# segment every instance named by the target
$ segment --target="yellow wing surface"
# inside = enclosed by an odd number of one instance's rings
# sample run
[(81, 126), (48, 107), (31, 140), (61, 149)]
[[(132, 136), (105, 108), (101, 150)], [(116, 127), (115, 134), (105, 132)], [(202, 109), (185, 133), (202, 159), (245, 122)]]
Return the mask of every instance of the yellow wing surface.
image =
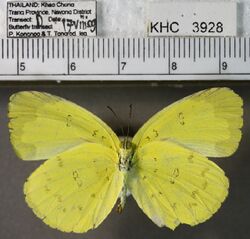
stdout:
[(156, 140), (159, 141), (170, 141), (200, 153), (206, 156), (217, 157), (222, 157), (231, 155), (237, 148), (241, 137), (242, 117), (243, 113), (242, 106), (242, 100), (238, 95), (228, 88), (212, 88), (210, 89), (201, 91), (176, 102), (159, 112), (146, 122), (137, 133), (133, 139), (133, 143), (138, 146), (141, 147), (148, 143)]
[(24, 189), (27, 203), (33, 210), (35, 214), (51, 227), (67, 232), (73, 232), (80, 233), (96, 227), (104, 220), (114, 206), (122, 187), (123, 183), (123, 176), (118, 167), (119, 160), (117, 154), (112, 150), (107, 147), (94, 143), (84, 143), (54, 157), (48, 160), (32, 173), (25, 184)]
[(62, 98), (45, 93), (30, 91), (23, 91), (15, 94), (11, 96), (9, 106), (9, 115), (10, 121), (9, 125), (11, 137), (11, 141), (18, 156), (25, 160), (32, 160), (47, 159), (72, 147), (88, 142), (99, 143), (108, 147), (116, 151), (119, 149), (119, 139), (114, 133), (106, 124), (93, 114), (77, 105)]
[(229, 184), (228, 180), (221, 169), (202, 155), (173, 143), (165, 141), (157, 141), (143, 145), (135, 154), (133, 164), (128, 176), (128, 185), (129, 189), (139, 206), (150, 219), (159, 226), (166, 226), (173, 229), (181, 223), (193, 225), (203, 222), (209, 218), (220, 208), (221, 204), (227, 196)]

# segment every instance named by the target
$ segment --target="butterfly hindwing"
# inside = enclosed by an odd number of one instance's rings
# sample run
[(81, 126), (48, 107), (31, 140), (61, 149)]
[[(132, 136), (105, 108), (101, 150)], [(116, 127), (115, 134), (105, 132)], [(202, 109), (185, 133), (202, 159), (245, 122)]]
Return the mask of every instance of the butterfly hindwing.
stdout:
[(195, 225), (208, 219), (218, 210), (228, 193), (229, 182), (223, 171), (212, 162), (200, 154), (184, 148), (176, 144), (165, 141), (157, 141), (149, 143), (138, 149), (134, 157), (132, 165), (128, 178), (128, 186), (130, 191), (140, 207), (149, 218), (159, 226), (166, 226), (173, 229), (181, 223)]
[(86, 143), (75, 147), (48, 160), (32, 173), (25, 184), (24, 191), (28, 205), (32, 208), (35, 214), (51, 227), (56, 228), (62, 231), (71, 232), (85, 232), (90, 229), (97, 227), (106, 217), (114, 206), (122, 187), (123, 183), (123, 176), (118, 167), (118, 155), (112, 150), (99, 144), (91, 143)]
[(115, 150), (118, 150), (119, 146), (119, 139), (107, 125), (95, 115), (75, 104), (62, 98), (45, 93), (33, 91), (23, 91), (15, 94), (11, 96), (9, 106), (9, 115), (10, 121), (9, 125), (11, 137), (11, 141), (18, 156), (25, 160), (30, 160), (47, 159), (70, 148), (83, 143), (90, 142), (99, 143)]
[(178, 101), (159, 112), (146, 122), (137, 133), (133, 139), (133, 143), (139, 147), (156, 140), (163, 140), (171, 141), (200, 153), (206, 156), (217, 157), (223, 157), (231, 155), (237, 148), (241, 137), (241, 133), (240, 129), (243, 123), (242, 118), (243, 113), (242, 106), (242, 99), (229, 88), (213, 88), (201, 91)]

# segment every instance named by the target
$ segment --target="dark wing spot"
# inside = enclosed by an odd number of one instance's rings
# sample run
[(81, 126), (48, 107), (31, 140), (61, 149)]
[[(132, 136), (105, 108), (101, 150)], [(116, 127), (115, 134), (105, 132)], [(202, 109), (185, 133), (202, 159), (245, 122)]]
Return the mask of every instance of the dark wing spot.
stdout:
[(80, 211), (84, 210), (83, 209), (83, 208), (80, 204), (78, 207), (79, 212)]
[(93, 137), (97, 135), (98, 131), (99, 130), (94, 130), (92, 134)]
[(60, 158), (58, 155), (57, 160), (58, 167), (62, 168), (64, 165), (64, 164), (61, 158)]
[(77, 170), (75, 170), (72, 172), (74, 180), (78, 180), (76, 179), (79, 178), (79, 175)]
[(172, 185), (173, 184), (175, 183), (175, 180), (172, 176), (169, 181)]
[(96, 195), (95, 194), (91, 194), (91, 197), (94, 198), (95, 198)]
[(178, 204), (174, 203), (171, 205), (174, 210), (176, 210), (177, 205)]
[(143, 179), (144, 180), (147, 178), (144, 174)]
[(155, 137), (156, 139), (159, 135), (158, 131), (154, 129), (153, 128), (153, 133), (155, 133)]
[(149, 141), (152, 139), (148, 136), (144, 139), (147, 139)]
[(206, 180), (202, 185), (202, 189), (205, 190), (207, 188), (208, 184), (208, 182)]
[(188, 159), (189, 164), (190, 163), (194, 163), (193, 162), (194, 155), (192, 154), (190, 154), (187, 159)]
[(196, 190), (191, 193), (192, 198), (196, 199), (197, 195), (198, 195), (198, 191)]
[(72, 115), (68, 114), (70, 115), (67, 115), (66, 120), (66, 126), (69, 127), (72, 125)]
[(180, 112), (178, 115), (179, 122), (182, 126), (183, 125), (185, 124), (184, 117), (184, 116), (183, 112)]
[(179, 169), (177, 168), (175, 168), (172, 175), (173, 175), (174, 178), (177, 178), (179, 175)]

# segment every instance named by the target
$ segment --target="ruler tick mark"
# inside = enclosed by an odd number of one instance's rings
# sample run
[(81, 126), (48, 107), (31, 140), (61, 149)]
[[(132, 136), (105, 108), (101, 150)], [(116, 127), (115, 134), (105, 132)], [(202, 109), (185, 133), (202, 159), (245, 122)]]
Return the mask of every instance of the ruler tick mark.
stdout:
[(94, 45), (95, 42), (93, 37), (92, 40), (92, 61), (95, 62), (95, 43)]
[(224, 38), (224, 44), (223, 48), (224, 52), (224, 58), (226, 58), (226, 50), (227, 46), (226, 42), (226, 38)]
[(87, 58), (91, 57), (90, 56), (90, 47), (89, 38), (87, 38)]
[(38, 38), (36, 42), (37, 44), (37, 53), (36, 51), (37, 55), (37, 59), (41, 58), (40, 57), (40, 42)]
[(183, 57), (186, 58), (186, 39), (184, 36), (183, 41)]
[(82, 58), (86, 57), (85, 56), (85, 41), (84, 43), (85, 39), (86, 38), (82, 38)]
[(62, 42), (62, 57), (64, 60), (65, 56), (65, 41), (63, 37)]
[(153, 38), (153, 58), (155, 58), (155, 38)]
[(201, 40), (199, 36), (198, 41), (198, 57), (201, 58)]
[(189, 54), (188, 52), (188, 57), (191, 58), (191, 40), (189, 36), (188, 41), (188, 46), (189, 44), (188, 48)]
[(166, 38), (163, 38), (163, 58), (167, 57), (166, 56)]
[(206, 38), (203, 38), (203, 57), (206, 58), (206, 49), (207, 51), (206, 42)]
[(213, 38), (213, 42), (214, 52), (214, 58), (216, 58), (216, 38)]
[(26, 46), (27, 50), (26, 54), (28, 54), (26, 56), (28, 60), (29, 58), (29, 49), (30, 51), (29, 46), (29, 38), (26, 39)]
[(148, 47), (147, 51), (148, 49), (148, 58), (150, 58), (150, 38), (147, 38)]
[(241, 38), (238, 38), (239, 46), (239, 58), (243, 57), (242, 56), (242, 45)]
[(55, 40), (56, 39), (52, 38), (52, 56), (53, 60), (55, 56)]
[(243, 48), (244, 56), (244, 62), (246, 62), (246, 50), (247, 52), (246, 45), (246, 38), (244, 36), (244, 50)]
[(196, 38), (193, 38), (193, 60), (195, 63), (196, 59)]
[(32, 37), (32, 59), (34, 59), (34, 39)]
[(140, 58), (140, 49), (141, 51), (140, 47), (141, 49), (140, 44), (140, 39), (138, 37), (137, 41), (138, 51), (138, 58)]
[(59, 60), (60, 56), (60, 41), (58, 37), (57, 42), (57, 57)]
[(231, 49), (232, 51), (231, 47), (232, 49), (231, 37), (229, 39), (229, 58), (231, 58), (231, 52), (232, 54)]
[(132, 41), (132, 53), (134, 59), (135, 57), (135, 38), (133, 38)]
[(81, 39), (77, 38), (77, 57), (79, 60), (80, 56), (80, 40)]
[(176, 41), (175, 43), (175, 36), (173, 39), (173, 58), (175, 58), (176, 44), (175, 46)]
[(162, 57), (161, 56), (160, 52), (161, 54), (161, 48), (160, 39), (162, 38), (158, 38), (158, 44), (157, 42), (158, 46), (158, 58)]
[(44, 53), (44, 39), (42, 39), (42, 62), (44, 62), (44, 56), (45, 58)]
[(233, 40), (234, 48), (234, 58), (236, 58), (236, 38), (234, 36)]
[(145, 38), (143, 38), (143, 62), (145, 62)]
[(14, 59), (14, 49), (15, 51), (14, 44), (14, 39), (12, 37), (12, 59)]
[(7, 59), (9, 59), (9, 39), (7, 39)]
[(98, 37), (97, 42), (97, 57), (99, 60), (100, 56), (100, 40)]
[(108, 37), (108, 43), (107, 41), (108, 45), (108, 58), (110, 58), (110, 39)]
[(104, 59), (105, 56), (105, 39), (103, 37), (102, 46), (102, 55)]
[(73, 38), (71, 39), (72, 53), (72, 59), (76, 58), (75, 57), (75, 39)]
[(127, 39), (127, 43), (128, 49), (127, 48), (128, 51), (128, 55), (127, 53), (129, 59), (130, 57), (130, 39), (131, 38)]
[(178, 56), (180, 59), (181, 55), (181, 49), (180, 38), (178, 38)]
[(208, 44), (209, 50), (209, 58), (211, 58), (211, 38), (209, 36), (208, 40), (209, 40)]
[(47, 39), (47, 59), (51, 58), (50, 57), (50, 41), (49, 40), (51, 39)]
[(24, 39), (21, 40), (22, 44), (22, 55), (21, 56), (23, 60), (24, 58)]

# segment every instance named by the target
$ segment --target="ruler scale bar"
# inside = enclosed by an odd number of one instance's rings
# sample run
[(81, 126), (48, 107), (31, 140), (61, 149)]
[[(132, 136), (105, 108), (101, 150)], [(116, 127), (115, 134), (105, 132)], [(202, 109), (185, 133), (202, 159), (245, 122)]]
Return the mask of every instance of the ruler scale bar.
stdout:
[(39, 75), (41, 80), (46, 79), (58, 79), (62, 76), (64, 76), (63, 80), (72, 80), (76, 76), (81, 80), (95, 79), (104, 80), (113, 79), (132, 80), (141, 76), (141, 80), (145, 79), (160, 80), (182, 79), (193, 76), (196, 80), (200, 76), (207, 76), (207, 79), (215, 79), (214, 75), (219, 79), (227, 79), (227, 76), (245, 76), (245, 80), (250, 80), (250, 38), (242, 37), (164, 37), (160, 38), (59, 38), (37, 39), (0, 39), (0, 80), (19, 80), (23, 76), (37, 79)]

